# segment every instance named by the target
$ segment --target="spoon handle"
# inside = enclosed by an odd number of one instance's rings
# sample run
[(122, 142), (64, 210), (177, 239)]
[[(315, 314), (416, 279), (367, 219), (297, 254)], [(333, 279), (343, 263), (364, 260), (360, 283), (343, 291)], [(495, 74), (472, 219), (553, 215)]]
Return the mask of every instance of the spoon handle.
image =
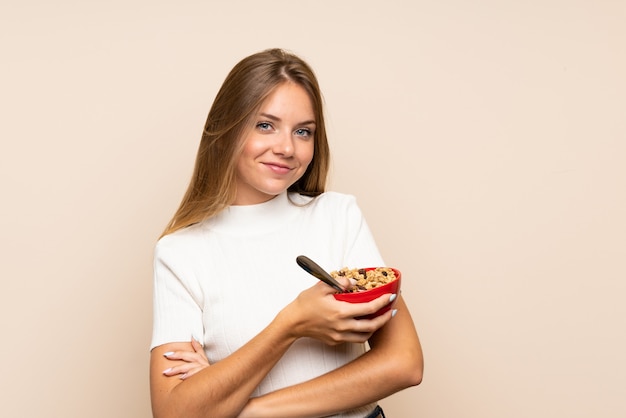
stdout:
[(301, 255), (296, 258), (298, 265), (310, 274), (329, 285), (339, 292), (344, 294), (345, 289), (329, 274), (315, 262), (307, 257), (302, 255)]

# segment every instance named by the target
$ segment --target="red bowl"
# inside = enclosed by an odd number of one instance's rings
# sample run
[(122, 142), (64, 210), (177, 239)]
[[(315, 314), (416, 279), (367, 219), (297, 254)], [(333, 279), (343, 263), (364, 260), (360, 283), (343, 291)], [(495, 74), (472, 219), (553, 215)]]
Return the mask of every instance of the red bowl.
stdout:
[[(386, 284), (369, 290), (346, 293), (339, 293), (332, 295), (338, 300), (353, 303), (359, 303), (368, 302), (385, 294), (398, 294), (400, 290), (401, 279), (401, 275), (400, 271), (394, 268), (391, 268), (394, 272), (396, 279)], [(388, 311), (395, 305), (397, 298), (393, 302), (385, 306), (373, 314), (372, 314), (358, 318), (365, 318), (370, 319), (380, 315)], [(368, 267), (364, 270), (373, 270), (377, 267)]]

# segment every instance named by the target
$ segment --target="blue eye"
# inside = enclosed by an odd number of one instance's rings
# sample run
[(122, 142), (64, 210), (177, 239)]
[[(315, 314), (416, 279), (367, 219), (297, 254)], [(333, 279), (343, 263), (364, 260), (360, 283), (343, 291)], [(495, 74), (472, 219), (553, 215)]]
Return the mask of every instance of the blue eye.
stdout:
[(256, 127), (261, 130), (264, 131), (270, 130), (272, 127), (272, 125), (270, 123), (266, 122), (260, 122), (256, 124)]
[(295, 132), (296, 135), (301, 136), (308, 137), (312, 135), (312, 133), (310, 129), (300, 128), (302, 129), (297, 129)]

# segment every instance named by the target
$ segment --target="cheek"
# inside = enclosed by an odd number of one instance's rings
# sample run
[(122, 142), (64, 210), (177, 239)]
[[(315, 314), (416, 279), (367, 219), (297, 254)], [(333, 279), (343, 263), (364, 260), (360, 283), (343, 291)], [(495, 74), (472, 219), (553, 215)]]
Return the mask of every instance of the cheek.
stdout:
[(241, 152), (243, 156), (249, 157), (258, 155), (261, 151), (263, 147), (263, 142), (259, 140), (253, 136), (249, 136), (246, 141), (245, 141)]

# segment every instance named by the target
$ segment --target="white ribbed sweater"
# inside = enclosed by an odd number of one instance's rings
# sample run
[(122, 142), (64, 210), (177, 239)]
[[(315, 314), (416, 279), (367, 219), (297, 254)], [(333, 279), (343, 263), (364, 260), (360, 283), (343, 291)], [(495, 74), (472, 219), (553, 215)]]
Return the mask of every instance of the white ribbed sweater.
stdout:
[[(169, 342), (189, 341), (192, 336), (203, 343), (210, 363), (215, 363), (231, 354), (267, 326), (279, 311), (294, 299), (302, 291), (317, 281), (297, 265), (295, 260), (298, 255), (307, 255), (328, 271), (344, 267), (379, 266), (385, 265), (354, 197), (334, 192), (327, 192), (313, 199), (297, 195), (284, 193), (265, 203), (246, 206), (232, 206), (213, 218), (163, 237), (156, 245), (154, 264), (154, 322), (151, 348)], [(313, 378), (336, 368), (363, 354), (367, 348), (362, 344), (347, 344), (331, 347), (313, 339), (300, 338), (288, 351), (261, 383), (252, 396), (257, 396)], [(341, 417), (361, 417), (374, 408), (373, 403)]]

